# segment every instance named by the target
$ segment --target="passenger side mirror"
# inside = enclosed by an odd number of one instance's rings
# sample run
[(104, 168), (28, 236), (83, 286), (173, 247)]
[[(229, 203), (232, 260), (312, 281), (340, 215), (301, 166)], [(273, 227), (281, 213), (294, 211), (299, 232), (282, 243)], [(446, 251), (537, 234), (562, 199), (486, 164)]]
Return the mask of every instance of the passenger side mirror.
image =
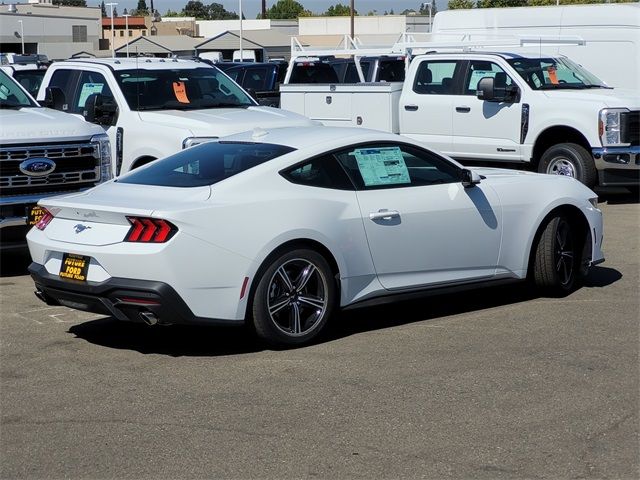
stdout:
[(494, 78), (490, 77), (484, 77), (478, 82), (476, 95), (478, 99), (486, 101), (500, 101), (495, 99), (495, 83)]
[(47, 87), (45, 91), (45, 96), (44, 101), (40, 102), (42, 106), (62, 111), (66, 111), (68, 107), (67, 107), (65, 94), (61, 88), (57, 87)]
[(109, 126), (115, 125), (117, 118), (117, 105), (111, 97), (107, 97), (101, 94), (95, 93), (97, 94), (92, 94), (86, 99), (83, 114), (84, 119), (88, 122), (98, 124), (98, 125)]
[(483, 77), (478, 83), (476, 95), (478, 99), (491, 102), (514, 102), (518, 97), (518, 93), (519, 91), (517, 86), (513, 85), (500, 88), (496, 88), (495, 83), (495, 79), (492, 77)]
[(480, 175), (473, 171), (468, 169), (463, 169), (461, 172), (461, 183), (465, 188), (469, 188), (473, 187), (481, 182), (481, 178)]

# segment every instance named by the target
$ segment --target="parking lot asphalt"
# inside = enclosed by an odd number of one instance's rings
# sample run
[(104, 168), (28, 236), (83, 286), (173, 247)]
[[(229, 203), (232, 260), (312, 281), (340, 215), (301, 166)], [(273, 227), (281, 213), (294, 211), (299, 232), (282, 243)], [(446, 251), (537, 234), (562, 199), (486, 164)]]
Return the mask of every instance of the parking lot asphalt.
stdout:
[(618, 193), (608, 195), (604, 204), (606, 263), (592, 269), (584, 287), (565, 298), (538, 298), (524, 285), (486, 289), (340, 313), (328, 334), (313, 346), (291, 350), (268, 350), (239, 328), (149, 327), (44, 304), (34, 297), (31, 279), (26, 274), (27, 257), (15, 256), (2, 258), (0, 333), (0, 478), (610, 478), (639, 478), (640, 206), (636, 200)]

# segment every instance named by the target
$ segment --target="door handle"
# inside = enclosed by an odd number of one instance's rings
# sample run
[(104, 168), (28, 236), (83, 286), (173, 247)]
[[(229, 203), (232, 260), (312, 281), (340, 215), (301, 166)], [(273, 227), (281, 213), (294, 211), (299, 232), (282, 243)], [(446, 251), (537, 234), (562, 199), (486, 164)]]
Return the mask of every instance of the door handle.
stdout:
[(456, 107), (456, 112), (462, 113), (466, 113), (470, 112), (471, 108), (467, 106), (458, 106), (460, 107)]
[(417, 111), (419, 107), (417, 106), (419, 105), (405, 105), (404, 108), (407, 111)]
[(369, 214), (369, 218), (374, 221), (377, 220), (388, 220), (400, 217), (399, 211), (393, 210), (382, 209), (377, 212), (373, 212)]

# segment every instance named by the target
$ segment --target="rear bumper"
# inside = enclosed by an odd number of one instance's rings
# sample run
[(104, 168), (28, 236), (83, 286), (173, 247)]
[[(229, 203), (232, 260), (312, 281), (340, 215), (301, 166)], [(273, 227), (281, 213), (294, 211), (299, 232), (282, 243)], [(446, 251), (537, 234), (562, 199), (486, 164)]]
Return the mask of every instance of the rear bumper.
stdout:
[(599, 184), (603, 186), (631, 186), (640, 184), (640, 146), (632, 146), (630, 147), (621, 147), (593, 148), (592, 153), (599, 176)]
[(120, 320), (136, 322), (145, 322), (144, 317), (162, 325), (179, 324), (219, 325), (240, 324), (243, 322), (196, 317), (177, 292), (169, 285), (162, 282), (121, 278), (113, 277), (103, 282), (91, 282), (83, 283), (61, 280), (59, 276), (48, 273), (43, 265), (32, 263), (29, 267), (29, 271), (34, 281), (38, 297), (50, 305), (60, 305), (80, 310), (106, 315), (111, 315)]

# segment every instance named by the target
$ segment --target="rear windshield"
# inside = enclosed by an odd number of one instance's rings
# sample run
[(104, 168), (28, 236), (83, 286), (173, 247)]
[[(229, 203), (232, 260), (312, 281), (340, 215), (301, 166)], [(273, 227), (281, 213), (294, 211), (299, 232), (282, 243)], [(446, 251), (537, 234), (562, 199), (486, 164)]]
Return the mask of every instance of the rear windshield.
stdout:
[(117, 180), (122, 183), (176, 187), (195, 187), (211, 185), (233, 176), (239, 173), (295, 150), (288, 146), (260, 143), (221, 142), (208, 142), (185, 150), (165, 158), (156, 161)]

